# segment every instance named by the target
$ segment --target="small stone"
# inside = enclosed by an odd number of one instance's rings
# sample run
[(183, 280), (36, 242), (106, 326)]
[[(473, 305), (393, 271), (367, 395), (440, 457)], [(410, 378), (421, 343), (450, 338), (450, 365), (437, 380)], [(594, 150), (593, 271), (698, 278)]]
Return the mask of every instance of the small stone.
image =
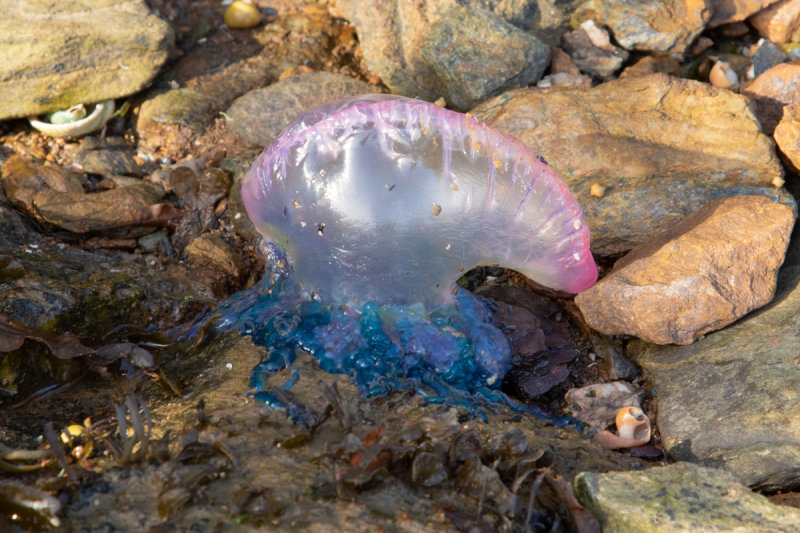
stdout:
[(756, 45), (751, 48), (751, 56), (753, 64), (753, 77), (756, 77), (776, 65), (784, 62), (788, 59), (788, 55), (776, 45), (767, 39), (761, 38)]
[(606, 190), (606, 187), (598, 183), (591, 184), (590, 193), (591, 195), (598, 198), (602, 198), (605, 194)]
[(590, 76), (583, 74), (570, 74), (561, 72), (563, 73), (550, 74), (545, 76), (537, 83), (537, 87), (545, 88), (546, 87), (568, 87), (573, 86), (592, 87), (592, 79)]
[(713, 15), (707, 25), (711, 28), (734, 22), (742, 21), (770, 4), (774, 4), (777, 0), (713, 0)]
[(671, 56), (653, 56), (649, 55), (639, 59), (633, 64), (627, 67), (620, 73), (619, 77), (622, 78), (636, 76), (641, 76), (659, 73), (670, 74), (668, 75), (679, 77), (681, 73), (681, 66), (678, 60)]
[(752, 16), (749, 20), (753, 27), (757, 29), (761, 35), (776, 44), (783, 44), (789, 42), (800, 41), (800, 0), (781, 0), (774, 3)]
[(632, 2), (625, 0), (587, 0), (573, 13), (572, 20), (575, 25), (591, 17), (599, 25), (610, 27), (617, 43), (625, 49), (682, 54), (694, 40), (704, 29), (711, 16), (711, 11), (705, 1), (689, 0), (669, 0), (662, 2)]
[(448, 472), (439, 456), (434, 453), (428, 452), (421, 452), (416, 454), (412, 463), (411, 477), (413, 482), (418, 485), (425, 487), (432, 487), (440, 484), (448, 478)]
[[(778, 147), (791, 164), (795, 172), (800, 173), (800, 105), (788, 105), (783, 108), (783, 116), (774, 131), (774, 138)], [(773, 182), (776, 187), (783, 185), (783, 183), (777, 184)]]
[(741, 93), (754, 99), (756, 103), (756, 113), (761, 122), (764, 133), (771, 134), (783, 115), (783, 107), (788, 104), (800, 105), (800, 59), (786, 63), (781, 63), (769, 69), (753, 80), (740, 88)]
[[(629, 55), (627, 51), (615, 47), (609, 43), (607, 32), (596, 27), (593, 23), (589, 26), (584, 23), (578, 30), (565, 34), (563, 38), (563, 47), (566, 53), (571, 57), (575, 64), (582, 72), (602, 78), (608, 77), (618, 70), (627, 59)], [(594, 33), (590, 34), (583, 26), (587, 26)], [(605, 32), (605, 38), (602, 38), (603, 32)], [(600, 47), (596, 42), (604, 45)], [(594, 34), (594, 41), (591, 39)]]
[(101, 143), (94, 137), (87, 137), (82, 143), (75, 160), (86, 172), (106, 177), (119, 176), (132, 176), (141, 177), (147, 172), (135, 159), (134, 149), (122, 137), (108, 137)]
[(573, 417), (594, 429), (600, 430), (609, 426), (614, 420), (618, 410), (623, 407), (630, 406), (641, 407), (643, 392), (639, 387), (626, 381), (615, 381), (606, 383), (600, 383), (578, 388), (569, 389), (565, 396), (566, 408)]
[(18, 207), (31, 214), (36, 214), (33, 204), (33, 198), (39, 192), (45, 190), (51, 190), (61, 193), (69, 193), (82, 194), (84, 190), (80, 176), (63, 168), (44, 164), (38, 161), (27, 160), (13, 154), (5, 163), (2, 168), (2, 180), (8, 199)]
[(185, 252), (187, 257), (191, 262), (206, 266), (235, 278), (239, 278), (244, 272), (244, 263), (240, 255), (233, 250), (231, 246), (220, 237), (213, 234), (203, 234), (196, 238), (186, 247)]
[(782, 263), (794, 221), (792, 209), (760, 196), (734, 196), (715, 201), (694, 212), (668, 231), (636, 248), (616, 263), (613, 270), (595, 285), (577, 296), (575, 300), (590, 327), (607, 335), (623, 334), (636, 336), (654, 344), (689, 344), (708, 332), (720, 329), (771, 300), (775, 292), (777, 272)]
[(377, 92), (376, 88), (346, 75), (321, 71), (292, 76), (263, 88), (253, 90), (235, 100), (226, 113), (231, 119), (229, 126), (239, 140), (247, 145), (264, 147), (270, 144), (293, 119), (312, 108), (347, 97)]
[(662, 533), (760, 532), (795, 533), (800, 522), (800, 509), (772, 504), (765, 496), (753, 492), (734, 475), (723, 470), (686, 463), (677, 463), (668, 466), (654, 467), (640, 471), (603, 473), (583, 472), (577, 475), (574, 482), (576, 499), (597, 517), (603, 530), (624, 533), (655, 531)]
[(261, 15), (257, 7), (249, 2), (241, 0), (235, 0), (226, 10), (224, 14), (224, 21), (227, 26), (234, 29), (243, 29), (255, 27), (261, 23)]
[(558, 74), (579, 75), (581, 74), (580, 70), (575, 64), (570, 56), (562, 49), (558, 47), (551, 47), (551, 52), (550, 75)]

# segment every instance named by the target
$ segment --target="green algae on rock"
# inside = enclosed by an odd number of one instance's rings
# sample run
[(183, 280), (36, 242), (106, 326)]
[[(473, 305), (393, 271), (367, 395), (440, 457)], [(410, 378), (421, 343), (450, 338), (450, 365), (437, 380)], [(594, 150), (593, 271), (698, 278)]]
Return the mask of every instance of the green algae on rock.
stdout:
[(603, 474), (588, 472), (579, 473), (574, 482), (576, 498), (598, 518), (604, 531), (619, 533), (674, 533), (690, 531), (694, 533), (717, 532), (757, 533), (767, 531), (775, 533), (796, 533), (800, 518), (800, 509), (772, 504), (766, 497), (752, 492), (733, 475), (721, 470), (684, 463), (631, 472), (611, 472)]

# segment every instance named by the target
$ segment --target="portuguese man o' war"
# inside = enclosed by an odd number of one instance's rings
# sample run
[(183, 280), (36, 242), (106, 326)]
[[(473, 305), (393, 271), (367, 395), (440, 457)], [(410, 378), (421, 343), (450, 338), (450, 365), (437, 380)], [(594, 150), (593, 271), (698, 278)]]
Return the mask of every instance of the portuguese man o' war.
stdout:
[[(383, 394), (409, 381), (433, 400), (446, 401), (452, 389), (463, 398), (492, 395), (510, 366), (511, 352), (504, 334), (491, 323), (491, 311), (481, 299), (455, 285), (458, 278), (476, 266), (500, 266), (518, 271), (539, 284), (576, 294), (595, 282), (598, 272), (589, 248), (589, 235), (579, 206), (562, 180), (523, 144), (468, 117), (420, 100), (381, 94), (354, 97), (318, 107), (297, 118), (254, 162), (243, 181), (243, 200), (249, 216), (268, 244), (267, 275), (255, 288), (235, 296), (221, 308), (217, 327), (236, 327), (267, 348), (267, 357), (252, 373), (252, 387), (263, 390), (264, 378), (293, 363), (296, 348), (313, 353), (324, 370), (349, 373), (365, 395)], [(264, 391), (261, 398), (268, 403), (278, 400)]]

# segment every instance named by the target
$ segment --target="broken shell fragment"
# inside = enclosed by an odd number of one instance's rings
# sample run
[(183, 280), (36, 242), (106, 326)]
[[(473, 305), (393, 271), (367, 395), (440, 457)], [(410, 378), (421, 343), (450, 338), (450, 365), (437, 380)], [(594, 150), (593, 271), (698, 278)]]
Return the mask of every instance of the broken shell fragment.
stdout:
[(53, 113), (49, 122), (29, 119), (31, 126), (45, 134), (54, 137), (78, 137), (101, 129), (112, 116), (115, 109), (114, 99), (96, 104), (94, 110), (88, 116), (82, 117), (80, 111), (82, 105), (72, 107), (67, 110)]
[(616, 449), (636, 447), (645, 445), (650, 441), (651, 433), (651, 428), (649, 419), (640, 408), (633, 406), (622, 407), (617, 413), (616, 418), (616, 424), (619, 435), (606, 430), (601, 431), (595, 434), (594, 439), (601, 445), (609, 449)]

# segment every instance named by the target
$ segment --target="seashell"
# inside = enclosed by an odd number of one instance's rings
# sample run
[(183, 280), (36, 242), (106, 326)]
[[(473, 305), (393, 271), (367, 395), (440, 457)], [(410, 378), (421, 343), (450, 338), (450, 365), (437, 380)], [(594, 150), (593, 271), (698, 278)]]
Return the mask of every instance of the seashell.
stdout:
[(714, 64), (709, 73), (709, 82), (713, 85), (722, 88), (728, 89), (738, 84), (739, 82), (738, 74), (733, 69), (727, 61), (717, 60)]
[(224, 14), (224, 23), (231, 28), (238, 29), (244, 29), (257, 26), (261, 21), (261, 14), (257, 7), (251, 3), (241, 0), (235, 0), (226, 10)]
[(631, 406), (620, 408), (615, 419), (618, 435), (606, 430), (596, 433), (594, 437), (597, 442), (608, 449), (616, 449), (642, 446), (648, 443), (651, 437), (651, 428), (649, 419), (639, 407)]
[(515, 269), (540, 284), (574, 294), (593, 285), (598, 272), (589, 248), (589, 232), (578, 204), (560, 178), (519, 141), (498, 132), (469, 117), (423, 101), (388, 95), (356, 96), (319, 107), (296, 119), (253, 163), (243, 182), (243, 201), (259, 233), (288, 253), (295, 273), (304, 287), (330, 302), (357, 299), (378, 304), (442, 303), (451, 301), (455, 281), (470, 268), (487, 264)]
[[(78, 137), (101, 129), (112, 116), (115, 109), (114, 99), (96, 104), (92, 113), (81, 118), (82, 115), (78, 108), (83, 108), (83, 105), (74, 106), (64, 111), (56, 112), (50, 115), (50, 122), (29, 119), (30, 124), (36, 129), (52, 137)], [(70, 118), (77, 119), (70, 122)]]

